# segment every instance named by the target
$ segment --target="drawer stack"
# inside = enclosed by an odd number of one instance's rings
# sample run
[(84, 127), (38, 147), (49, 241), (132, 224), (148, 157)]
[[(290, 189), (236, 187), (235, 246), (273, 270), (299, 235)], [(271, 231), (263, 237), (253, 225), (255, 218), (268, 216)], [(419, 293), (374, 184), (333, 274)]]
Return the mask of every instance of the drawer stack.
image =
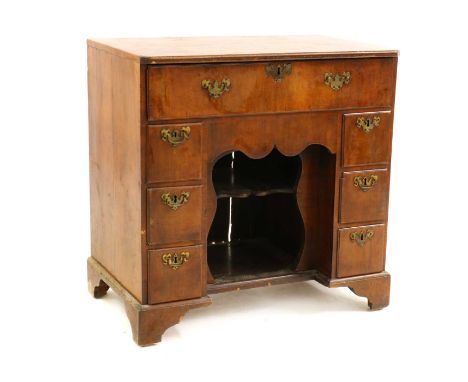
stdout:
[(201, 124), (172, 124), (168, 125), (148, 126), (146, 180), (147, 178), (147, 233), (148, 257), (148, 302), (152, 304), (201, 297), (204, 290), (202, 270), (202, 182), (202, 133)]
[(337, 269), (337, 278), (356, 276), (384, 271), (386, 239), (386, 228), (389, 188), (389, 168), (391, 149), (392, 121), (392, 115), (389, 110), (379, 112), (345, 114), (343, 125), (342, 164), (343, 169), (340, 186), (340, 200), (338, 242)]

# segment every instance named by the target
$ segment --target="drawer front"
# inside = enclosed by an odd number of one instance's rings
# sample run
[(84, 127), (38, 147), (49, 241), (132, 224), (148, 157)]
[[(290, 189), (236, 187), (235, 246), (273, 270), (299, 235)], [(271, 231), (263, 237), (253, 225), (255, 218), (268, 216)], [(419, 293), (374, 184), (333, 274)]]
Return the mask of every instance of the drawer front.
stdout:
[(340, 229), (338, 236), (338, 240), (337, 277), (347, 277), (380, 272), (384, 271), (386, 236), (386, 227), (381, 223), (380, 225), (374, 225)]
[(202, 179), (202, 147), (201, 124), (172, 124), (174, 125), (148, 126), (147, 178), (147, 182), (158, 182)]
[(155, 188), (147, 190), (148, 218), (148, 244), (153, 245), (186, 244), (199, 243), (201, 239), (202, 215), (202, 186), (182, 186), (180, 187)]
[(150, 304), (182, 300), (201, 297), (204, 289), (202, 281), (202, 246), (192, 246), (188, 247), (181, 247), (156, 250), (151, 250), (148, 252), (149, 258), (148, 264), (149, 268), (148, 281), (148, 298)]
[(386, 220), (387, 215), (389, 180), (389, 174), (387, 169), (378, 169), (374, 170), (353, 172), (344, 172), (341, 181), (340, 223), (348, 223), (372, 221)]
[(350, 114), (344, 116), (343, 162), (343, 166), (368, 165), (384, 164), (389, 163), (390, 157), (392, 130), (392, 123), (391, 112), (385, 110), (385, 112)]
[(148, 67), (148, 119), (153, 120), (253, 113), (279, 112), (351, 107), (387, 107), (393, 104), (396, 67), (396, 58), (377, 58), (369, 59), (316, 60), (266, 63), (187, 65), (161, 65)]

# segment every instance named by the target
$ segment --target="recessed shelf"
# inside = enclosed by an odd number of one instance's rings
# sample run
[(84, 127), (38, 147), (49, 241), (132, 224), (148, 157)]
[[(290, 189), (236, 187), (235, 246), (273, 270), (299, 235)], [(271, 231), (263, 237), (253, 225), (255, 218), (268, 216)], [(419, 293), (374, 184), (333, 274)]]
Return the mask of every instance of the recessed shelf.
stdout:
[(239, 240), (230, 243), (224, 242), (213, 244), (208, 243), (208, 250), (210, 254), (210, 270), (214, 278), (216, 283), (224, 283), (256, 279), (266, 277), (277, 276), (289, 274), (293, 271), (293, 265), (296, 254), (289, 253), (273, 243), (266, 238), (255, 238)]
[(234, 152), (226, 155), (217, 161), (213, 169), (212, 176), (213, 184), (218, 198), (225, 198), (229, 197), (244, 198), (251, 196), (264, 196), (276, 193), (295, 193), (301, 167), (301, 162), (298, 156), (292, 157), (288, 157), (281, 154), (278, 150), (274, 149), (270, 154), (263, 158), (259, 159), (251, 159), (241, 152)]
[(250, 174), (244, 174), (237, 172), (230, 168), (220, 168), (213, 171), (213, 177), (216, 181), (215, 189), (218, 198), (234, 197), (239, 198), (245, 198), (251, 196), (264, 196), (276, 193), (295, 193), (295, 186), (285, 181), (278, 180), (267, 182), (259, 177), (255, 177)]

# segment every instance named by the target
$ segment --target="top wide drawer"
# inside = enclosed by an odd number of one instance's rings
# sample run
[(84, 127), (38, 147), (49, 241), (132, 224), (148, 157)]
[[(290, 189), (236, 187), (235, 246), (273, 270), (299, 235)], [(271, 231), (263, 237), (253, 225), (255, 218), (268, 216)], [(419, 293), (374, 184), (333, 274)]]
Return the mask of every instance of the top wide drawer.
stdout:
[(156, 65), (148, 67), (148, 120), (179, 119), (237, 114), (268, 113), (346, 108), (381, 107), (388, 107), (393, 105), (397, 60), (393, 58), (316, 60), (233, 64)]

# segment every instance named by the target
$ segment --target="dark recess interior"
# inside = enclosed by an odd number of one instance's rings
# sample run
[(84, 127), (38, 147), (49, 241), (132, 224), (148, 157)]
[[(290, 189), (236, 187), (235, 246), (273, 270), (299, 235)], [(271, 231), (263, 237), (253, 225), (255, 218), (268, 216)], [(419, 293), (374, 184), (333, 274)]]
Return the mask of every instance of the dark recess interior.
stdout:
[(217, 161), (213, 169), (212, 177), (215, 190), (218, 198), (216, 213), (208, 237), (208, 264), (216, 283), (233, 282), (291, 273), (296, 267), (304, 242), (304, 227), (301, 215), (297, 205), (296, 190), (301, 171), (301, 160), (299, 156), (287, 157), (275, 149), (269, 155), (261, 159), (252, 159), (238, 151), (225, 155)]

